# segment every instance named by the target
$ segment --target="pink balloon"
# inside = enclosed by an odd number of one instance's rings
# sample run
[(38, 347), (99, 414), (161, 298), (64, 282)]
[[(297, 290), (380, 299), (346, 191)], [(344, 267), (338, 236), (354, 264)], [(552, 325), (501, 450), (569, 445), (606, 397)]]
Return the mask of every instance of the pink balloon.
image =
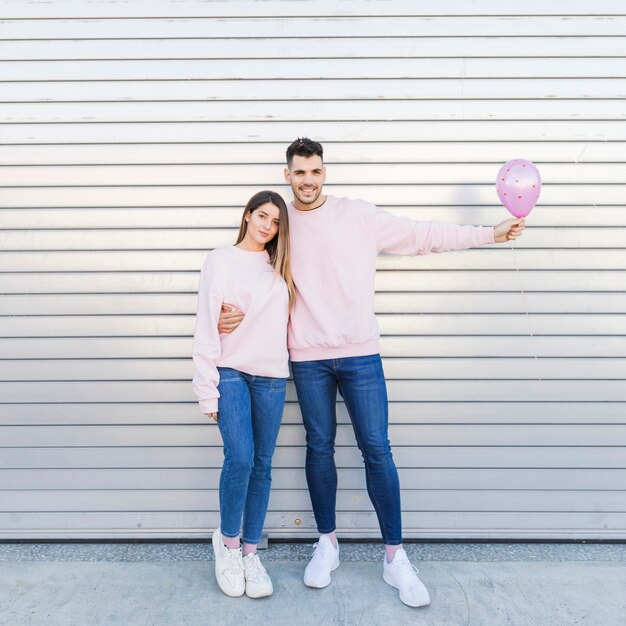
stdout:
[(496, 181), (496, 187), (499, 199), (508, 211), (514, 216), (519, 218), (527, 216), (536, 204), (541, 190), (541, 178), (538, 170), (532, 162), (524, 159), (514, 159), (504, 164), (499, 170)]

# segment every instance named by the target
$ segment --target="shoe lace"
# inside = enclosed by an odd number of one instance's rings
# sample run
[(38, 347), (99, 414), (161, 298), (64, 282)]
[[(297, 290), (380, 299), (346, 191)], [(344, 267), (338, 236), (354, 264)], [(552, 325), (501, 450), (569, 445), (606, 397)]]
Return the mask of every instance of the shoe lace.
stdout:
[(313, 557), (318, 551), (323, 555), (328, 550), (328, 546), (324, 544), (320, 544), (320, 542), (316, 542), (313, 546), (313, 550), (311, 554)]
[(227, 568), (231, 573), (235, 574), (239, 574), (243, 571), (242, 566), (241, 553), (241, 549), (235, 550), (227, 549), (226, 554)]
[(249, 570), (247, 578), (255, 582), (260, 582), (268, 576), (258, 557), (256, 554), (246, 557), (246, 561), (248, 565)]
[(397, 562), (392, 562), (392, 564), (396, 570), (401, 569), (408, 569), (408, 573), (416, 576), (419, 574), (419, 570), (407, 559), (403, 559)]

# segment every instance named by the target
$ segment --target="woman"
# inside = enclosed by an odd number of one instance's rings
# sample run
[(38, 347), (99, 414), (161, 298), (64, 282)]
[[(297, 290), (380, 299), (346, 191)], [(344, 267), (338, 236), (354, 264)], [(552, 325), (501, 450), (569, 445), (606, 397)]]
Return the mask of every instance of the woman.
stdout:
[[(201, 273), (193, 352), (195, 371), (193, 386), (203, 413), (217, 421), (224, 444), (224, 461), (219, 483), (220, 523), (212, 538), (217, 582), (224, 593), (230, 596), (266, 597), (273, 593), (272, 583), (256, 553), (268, 504), (271, 479), (271, 462), (284, 406), (286, 380), (289, 374), (286, 337), (289, 310), (296, 294), (289, 266), (289, 236), (287, 207), (280, 194), (262, 190), (251, 198), (244, 211), (236, 244), (214, 250), (207, 255)], [(218, 334), (217, 325), (223, 301), (233, 304), (246, 313), (245, 320), (232, 334)], [(243, 549), (239, 545), (243, 517)]]

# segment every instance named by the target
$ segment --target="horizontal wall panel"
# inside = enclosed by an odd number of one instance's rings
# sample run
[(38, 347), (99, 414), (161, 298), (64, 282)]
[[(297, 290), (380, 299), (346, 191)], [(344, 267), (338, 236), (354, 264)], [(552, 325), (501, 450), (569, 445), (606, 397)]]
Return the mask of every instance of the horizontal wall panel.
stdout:
[[(531, 333), (535, 335), (626, 335), (626, 314), (594, 315), (567, 314), (557, 315), (493, 314), (487, 315), (395, 314), (380, 314), (377, 320), (382, 336), (405, 335), (527, 335)], [(0, 318), (0, 337), (78, 337), (111, 336), (115, 337), (132, 336), (193, 336), (195, 325), (195, 316), (162, 316), (61, 316), (49, 317), (40, 315), (35, 317)]]
[[(312, 78), (340, 79), (351, 78), (385, 79), (424, 78), (508, 78), (513, 74), (521, 78), (549, 78), (557, 76), (571, 78), (626, 78), (626, 70), (622, 58), (606, 58), (599, 64), (594, 58), (572, 57), (575, 62), (563, 63), (561, 59), (543, 58), (481, 58), (395, 59), (392, 64), (386, 59), (302, 59), (280, 58), (269, 64), (265, 59), (250, 59), (243, 63), (236, 59), (222, 59), (218, 64), (211, 60), (128, 60), (124, 62), (92, 60), (87, 64), (70, 61), (51, 61), (43, 63), (37, 61), (3, 62), (0, 68), (0, 82), (52, 80), (56, 81), (89, 80), (184, 80), (266, 79), (301, 80), (303, 75)], [(614, 18), (615, 34), (623, 36), (626, 32), (626, 16)], [(88, 31), (94, 24), (90, 22), (76, 23), (65, 22), (59, 24), (60, 28), (68, 24)], [(4, 30), (10, 31), (18, 23), (14, 23)], [(28, 25), (35, 31), (36, 22)], [(398, 23), (398, 30), (403, 30)]]
[[(429, 446), (460, 446), (464, 445), (493, 446), (625, 446), (626, 427), (612, 424), (576, 424), (572, 425), (514, 424), (390, 424), (390, 440), (398, 442), (394, 447)], [(2, 441), (5, 447), (37, 448), (42, 447), (147, 447), (160, 445), (166, 441), (172, 446), (221, 446), (221, 439), (214, 428), (203, 425), (183, 425), (110, 425), (61, 426), (1, 426)], [(301, 424), (282, 424), (277, 444), (287, 446), (303, 446), (305, 434)], [(410, 388), (418, 391), (419, 397), (435, 396), (439, 389), (449, 389), (453, 400), (454, 389), (465, 387), (462, 383), (428, 383), (437, 388), (430, 393), (419, 392), (427, 387), (427, 383), (413, 382)], [(339, 424), (337, 431), (337, 446), (349, 446), (354, 444), (354, 435), (351, 424)], [(495, 393), (509, 393), (512, 385), (499, 381), (489, 381)], [(392, 391), (400, 390), (400, 397), (407, 394), (402, 391), (409, 385), (392, 380), (388, 387)], [(594, 389), (609, 390), (616, 385), (594, 381), (589, 385)], [(567, 384), (544, 381), (543, 387), (567, 389)], [(541, 384), (528, 381), (524, 386), (530, 392)], [(94, 397), (91, 401), (97, 400), (97, 391), (107, 385), (94, 383)], [(71, 385), (79, 396), (81, 384)], [(513, 395), (507, 396), (510, 401), (521, 400)], [(69, 387), (69, 383), (59, 383), (59, 387)], [(158, 402), (160, 398), (155, 394), (152, 401)], [(481, 384), (476, 382), (472, 387), (480, 388)], [(570, 400), (578, 400), (574, 393)], [(624, 396), (613, 399), (624, 401)]]
[[(594, 404), (592, 416), (589, 409), (592, 403), (569, 400), (546, 403), (527, 401), (516, 402), (494, 400), (465, 403), (443, 400), (438, 402), (417, 400), (390, 404), (390, 420), (391, 424), (499, 424), (596, 424), (617, 425), (621, 424), (625, 402), (612, 401)], [(160, 404), (153, 402), (128, 404), (111, 402), (98, 404), (93, 402), (44, 404), (36, 403), (4, 404), (0, 424), (4, 426), (131, 425), (214, 425), (200, 411), (195, 402), (186, 402)], [(301, 425), (302, 421), (295, 395), (289, 387), (290, 400), (286, 403), (282, 424)], [(338, 423), (350, 425), (350, 418), (342, 401), (338, 397), (337, 412)]]
[[(73, 229), (141, 229), (168, 228), (172, 229), (191, 228), (232, 228), (239, 224), (243, 211), (243, 207), (175, 207), (53, 208), (40, 209), (36, 208), (2, 209), (5, 230), (38, 229), (66, 229), (69, 223)], [(537, 209), (527, 221), (530, 227), (554, 227), (611, 226), (622, 227), (626, 225), (625, 206), (588, 207), (584, 206), (570, 207), (550, 206), (548, 210)], [(430, 206), (378, 206), (396, 215), (422, 221), (440, 221), (452, 223), (494, 225), (508, 217), (502, 206)], [(199, 250), (188, 253), (183, 250), (172, 252), (162, 250), (157, 253), (172, 263), (171, 269), (196, 269), (201, 266), (205, 250)], [(129, 263), (135, 258), (148, 259), (153, 263), (145, 269), (158, 269), (165, 261), (153, 260), (149, 253), (141, 256), (128, 252)], [(419, 260), (420, 265), (451, 263), (447, 257), (427, 257)], [(100, 269), (106, 269), (105, 264), (110, 259), (120, 258), (118, 252), (101, 252), (97, 255), (101, 260)], [(572, 253), (552, 249), (542, 253), (524, 253), (524, 259), (533, 254), (556, 255), (550, 265), (554, 268), (554, 261), (558, 256)], [(0, 271), (10, 270), (10, 255), (0, 251)], [(491, 258), (512, 256), (499, 246), (489, 252)], [(485, 248), (470, 250), (472, 254), (462, 257), (475, 259), (485, 255)], [(419, 262), (409, 257), (395, 258), (394, 263), (415, 263)], [(71, 254), (65, 257), (60, 252), (50, 256), (49, 261), (54, 262), (54, 258), (72, 258)], [(30, 256), (21, 255), (24, 265), (19, 265), (27, 271)], [(584, 261), (599, 264), (600, 260), (588, 258)], [(623, 253), (623, 250), (613, 250), (610, 254)], [(461, 257), (452, 255), (456, 263)], [(385, 267), (379, 259), (379, 267)], [(234, 231), (231, 243), (235, 241)], [(88, 254), (81, 257), (88, 260)], [(584, 251), (576, 251), (577, 256)], [(128, 269), (137, 269), (131, 265)]]
[(264, 38), (341, 37), (357, 32), (363, 36), (407, 37), (464, 36), (469, 32), (474, 36), (494, 37), (551, 36), (624, 36), (626, 32), (626, 15), (615, 15), (592, 17), (555, 15), (551, 16), (517, 15), (514, 20), (493, 16), (478, 16), (462, 17), (454, 15), (435, 19), (428, 17), (391, 17), (369, 20), (362, 18), (316, 16), (314, 22), (305, 17), (290, 17), (278, 20), (270, 17), (253, 19), (240, 18), (217, 20), (208, 18), (186, 19), (166, 19), (148, 18), (139, 20), (122, 18), (95, 20), (76, 19), (51, 21), (47, 19), (37, 19), (6, 21), (0, 33), (3, 39), (116, 39), (223, 37), (248, 39), (252, 35)]
[[(592, 299), (586, 292), (525, 293), (520, 292), (507, 292), (506, 298), (494, 299), (492, 293), (448, 293), (443, 296), (439, 293), (399, 293), (395, 292), (379, 293), (375, 295), (375, 309), (377, 313), (558, 313), (565, 311), (572, 313), (623, 313), (626, 309), (626, 292), (595, 292)], [(0, 315), (142, 314), (195, 314), (197, 303), (197, 293), (183, 294), (179, 293), (157, 294), (146, 293), (136, 294), (85, 294), (42, 294), (4, 295), (0, 299)]]
[[(593, 404), (593, 414), (589, 413), (591, 403), (566, 400), (549, 403), (528, 401), (518, 402), (503, 401), (462, 403), (446, 401), (432, 402), (419, 400), (414, 402), (391, 403), (389, 409), (389, 421), (394, 424), (478, 424), (619, 424), (623, 422), (623, 415), (626, 403), (613, 401)], [(90, 402), (69, 404), (65, 403), (46, 404), (26, 402), (3, 405), (0, 417), (0, 425), (6, 426), (47, 425), (87, 425), (196, 424), (205, 425), (209, 422), (194, 402), (161, 404), (150, 402), (132, 404), (112, 403), (101, 404)], [(283, 419), (283, 424), (301, 424), (302, 420), (297, 402), (291, 400), (286, 404)], [(337, 423), (349, 424), (350, 420), (345, 406), (340, 400), (337, 405)], [(289, 454), (281, 466), (292, 458)], [(385, 359), (386, 367), (389, 360)]]
[[(280, 180), (284, 168), (275, 164), (269, 165), (229, 165), (107, 166), (21, 167), (17, 166), (0, 169), (0, 182), (6, 187), (52, 187), (129, 186), (236, 185), (245, 180), (246, 185), (261, 185)], [(500, 164), (493, 163), (487, 164), (446, 164), (360, 164), (357, 170), (353, 165), (334, 164), (327, 166), (327, 182), (338, 186), (365, 185), (364, 192), (372, 185), (460, 185), (494, 185)], [(622, 185), (626, 184), (626, 169), (623, 162), (611, 163), (580, 163), (538, 164), (542, 177), (552, 185), (591, 184), (608, 183)], [(292, 198), (291, 190), (285, 189), (285, 197)], [(234, 219), (239, 222), (240, 215)]]
[[(619, 447), (551, 446), (488, 447), (477, 444), (473, 446), (393, 446), (394, 459), (398, 467), (489, 468), (556, 468), (565, 469), (598, 468), (624, 470), (624, 460), (623, 449)], [(29, 452), (22, 448), (4, 448), (0, 457), (0, 468), (79, 468), (88, 467), (103, 468), (128, 467), (132, 468), (167, 467), (202, 467), (218, 465), (222, 462), (223, 454), (221, 447), (183, 447), (167, 446), (144, 447), (106, 448), (99, 447), (97, 457), (92, 448), (36, 448)], [(282, 447), (273, 460), (273, 467), (302, 467), (305, 459), (304, 447)], [(362, 457), (355, 445), (345, 447), (337, 445), (335, 457), (337, 465), (346, 468), (363, 468)]]
[[(467, 142), (439, 141), (392, 142), (383, 140), (375, 143), (366, 141), (351, 143), (332, 141), (325, 142), (325, 160), (330, 169), (341, 163), (359, 164), (374, 163), (484, 163), (502, 164), (515, 155), (526, 155), (540, 163), (557, 162), (626, 162), (626, 143), (614, 140), (581, 142), (576, 140), (535, 142), (522, 140), (508, 142), (486, 141)], [(169, 143), (166, 150), (155, 150), (153, 144), (102, 144), (92, 145), (80, 143), (57, 145), (0, 145), (0, 164), (30, 166), (125, 164), (137, 165), (146, 164), (269, 164), (278, 167), (279, 177), (284, 167), (284, 154), (289, 141), (268, 143)], [(77, 85), (71, 85), (72, 94)]]
[[(519, 104), (533, 100), (545, 101), (554, 99), (571, 106), (562, 110), (564, 116), (585, 102), (587, 106), (600, 99), (620, 99), (624, 97), (624, 79), (617, 77), (520, 77), (476, 78), (459, 76), (446, 78), (405, 78), (401, 80), (378, 78), (307, 78), (308, 90), (303, 94), (300, 81), (276, 78), (260, 81), (252, 79), (213, 79), (199, 78), (183, 82), (175, 78), (143, 80), (108, 80), (104, 81), (63, 79), (52, 82), (44, 80), (23, 80), (7, 82), (7, 88), (0, 96), (0, 102), (28, 103), (84, 103), (85, 111), (91, 110), (95, 103), (132, 103), (160, 102), (179, 103), (237, 102), (242, 107), (264, 100), (267, 110), (272, 110), (282, 102), (296, 101), (299, 108), (314, 95), (315, 100), (339, 103), (343, 101), (366, 100), (383, 100), (401, 106), (403, 101), (457, 100), (462, 96), (466, 106), (475, 100), (485, 101), (488, 109), (492, 100), (520, 99)], [(169, 108), (171, 116), (178, 114), (180, 103)], [(46, 109), (32, 107), (45, 115)], [(523, 46), (533, 45), (524, 40)], [(153, 42), (162, 46), (163, 40)], [(437, 40), (428, 39), (424, 42), (432, 42)], [(624, 37), (620, 45), (626, 44)]]
[[(15, 208), (66, 207), (105, 207), (150, 206), (154, 207), (199, 206), (230, 206), (243, 207), (252, 195), (262, 187), (274, 190), (289, 198), (287, 190), (278, 184), (275, 176), (263, 185), (228, 187), (215, 181), (201, 185), (104, 186), (36, 187), (28, 189), (16, 187), (5, 187), (2, 192), (2, 206)], [(376, 204), (429, 206), (436, 205), (485, 205), (498, 206), (494, 180), (491, 184), (462, 184), (434, 185), (416, 181), (412, 184), (370, 185), (329, 184), (328, 191), (331, 195), (352, 197), (367, 196), (367, 200)], [(589, 206), (594, 204), (623, 206), (625, 184), (602, 185), (591, 184), (561, 184), (542, 188), (538, 210), (551, 205), (561, 206), (565, 204)], [(502, 219), (510, 217), (503, 209)]]
[[(626, 258), (626, 250), (614, 249), (603, 249), (600, 255), (597, 249), (562, 249), (554, 248), (544, 249), (507, 247), (497, 245), (455, 252), (455, 254), (436, 254), (407, 257), (392, 255), (380, 255), (377, 260), (377, 269), (382, 271), (399, 270), (428, 270), (433, 269), (442, 270), (463, 269), (480, 270), (485, 269), (512, 270), (536, 270), (548, 268), (563, 270), (587, 270), (598, 269), (613, 270), (622, 269)], [(496, 223), (497, 220), (473, 221), (468, 220), (468, 223)], [(552, 208), (544, 214), (552, 215)], [(619, 211), (614, 212), (616, 219)], [(394, 213), (402, 213), (394, 209)], [(0, 262), (4, 256), (0, 254)]]
[[(437, 254), (408, 257), (382, 255), (377, 258), (377, 269), (382, 270), (493, 270), (541, 270), (548, 266), (555, 270), (618, 270), (626, 270), (626, 249), (604, 249), (601, 256), (596, 249), (543, 249), (525, 248), (513, 250), (509, 247), (492, 246), (492, 247), (458, 251), (454, 254)], [(202, 266), (207, 250), (83, 251), (72, 251), (58, 250), (43, 252), (0, 252), (0, 273), (23, 272), (59, 272), (78, 271), (82, 272), (163, 271), (196, 271)], [(613, 213), (616, 219), (621, 219), (618, 211), (607, 209), (606, 215)], [(472, 214), (472, 209), (463, 209), (463, 213)], [(468, 222), (479, 223), (483, 221), (467, 219)], [(419, 209), (405, 212), (420, 213)], [(554, 210), (542, 214), (552, 215)], [(401, 213), (395, 209), (393, 213)], [(485, 219), (483, 223), (491, 223)]]
[[(407, 538), (529, 538), (612, 539), (619, 538), (626, 519), (622, 513), (579, 513), (501, 512), (493, 513), (407, 512), (403, 517), (408, 530), (402, 531)], [(196, 538), (208, 541), (213, 530), (219, 523), (219, 514), (215, 512), (170, 512), (164, 513), (139, 511), (126, 513), (86, 512), (7, 513), (0, 516), (2, 528), (21, 528), (20, 533), (3, 531), (2, 538), (66, 538), (70, 537), (85, 538)], [(289, 537), (312, 538), (317, 537), (309, 511), (289, 511), (274, 513), (270, 511), (266, 517), (266, 527), (273, 537)], [(339, 512), (337, 516), (337, 531), (345, 536), (369, 538), (378, 531), (374, 512)]]
[[(388, 379), (518, 379), (572, 379), (585, 381), (595, 379), (626, 379), (626, 359), (615, 358), (603, 359), (571, 358), (567, 359), (499, 358), (492, 357), (488, 359), (474, 358), (457, 359), (450, 357), (441, 359), (425, 358), (384, 359), (384, 369)], [(191, 358), (173, 359), (140, 359), (106, 360), (100, 359), (78, 360), (0, 360), (0, 378), (5, 381), (98, 380), (187, 380), (191, 382), (194, 370)]]
[[(141, 313), (152, 314), (165, 313), (172, 314), (176, 313), (195, 314), (197, 303), (197, 293), (189, 294), (131, 294), (122, 295), (118, 294), (114, 297), (109, 294), (89, 294), (3, 295), (0, 299), (0, 314), (5, 315), (42, 314), (55, 315), (78, 314), (134, 314)], [(584, 306), (584, 302), (579, 302), (579, 306)]]
[[(530, 336), (434, 337), (389, 336), (381, 338), (381, 350), (384, 355), (391, 357), (498, 357), (504, 354), (510, 357), (626, 357), (626, 345), (622, 336), (572, 336), (558, 337)], [(10, 359), (85, 358), (126, 358), (130, 353), (136, 358), (174, 358), (190, 357), (192, 344), (191, 338), (166, 337), (148, 338), (131, 337), (125, 338), (40, 338), (0, 339), (0, 358)]]
[[(457, 402), (496, 401), (505, 396), (509, 402), (524, 402), (530, 397), (537, 401), (587, 401), (591, 402), (616, 401), (626, 401), (626, 385), (623, 380), (589, 381), (583, 388), (577, 380), (547, 380), (527, 380), (522, 387), (517, 380), (468, 380), (414, 380), (410, 381), (396, 380), (388, 381), (388, 391), (395, 401), (453, 401)], [(15, 403), (27, 398), (31, 402), (64, 402), (66, 398), (71, 398), (73, 402), (194, 402), (195, 398), (188, 381), (78, 381), (63, 382), (0, 382), (0, 395), (3, 403)], [(289, 388), (286, 398), (296, 401), (295, 391)]]
[[(501, 424), (391, 424), (389, 428), (390, 440), (398, 442), (393, 448), (420, 446), (534, 446), (625, 446), (626, 427), (614, 424)], [(177, 425), (97, 426), (87, 425), (76, 428), (71, 426), (3, 426), (1, 430), (4, 447), (38, 448), (43, 447), (81, 447), (190, 446), (221, 446), (221, 439), (216, 428), (201, 424), (193, 425)], [(303, 446), (304, 430), (301, 424), (282, 424), (278, 438), (279, 446)], [(337, 429), (337, 446), (350, 446), (354, 444), (354, 433), (350, 424), (340, 424)], [(455, 388), (463, 388), (460, 384), (439, 382), (436, 387), (448, 389), (453, 397)], [(509, 392), (505, 383), (493, 382), (494, 391)], [(594, 389), (607, 389), (611, 386), (593, 381), (588, 385)], [(388, 389), (402, 391), (403, 384), (392, 381)], [(539, 385), (529, 382), (524, 385), (529, 391)], [(414, 383), (412, 387), (425, 388), (427, 383)], [(429, 394), (419, 394), (424, 398), (438, 394), (437, 390)], [(560, 387), (555, 383), (546, 383), (543, 387)], [(157, 402), (161, 399), (155, 394), (152, 401)], [(97, 390), (105, 385), (92, 385)], [(624, 401), (623, 396), (613, 399)], [(579, 399), (573, 394), (571, 401)], [(520, 400), (512, 396), (509, 401)]]
[(517, 121), (513, 124), (506, 121), (393, 121), (352, 122), (346, 121), (333, 121), (315, 122), (304, 120), (299, 122), (251, 122), (213, 123), (190, 122), (150, 124), (91, 124), (87, 122), (79, 124), (21, 124), (7, 125), (2, 129), (3, 141), (10, 144), (125, 143), (203, 143), (230, 142), (235, 143), (280, 142), (280, 154), (298, 136), (311, 135), (321, 142), (355, 140), (366, 142), (379, 141), (510, 141), (626, 141), (626, 125), (620, 120)]
[[(56, 0), (52, 3), (42, 5), (37, 11), (37, 18), (69, 18), (73, 19), (88, 18), (151, 18), (178, 17), (183, 18), (200, 17), (230, 17), (247, 16), (284, 17), (289, 7), (283, 0), (264, 0), (262, 4), (255, 0), (230, 0), (226, 3), (219, 0), (153, 0), (148, 6), (140, 0), (127, 0), (121, 5), (111, 4), (106, 0), (93, 0), (87, 4), (78, 5), (71, 0)], [(408, 0), (395, 0), (391, 2), (364, 2), (356, 0), (343, 0), (340, 5), (329, 0), (317, 0), (309, 6), (303, 6), (302, 14), (309, 17), (332, 16), (338, 17), (349, 16), (396, 16), (488, 15), (493, 13), (493, 2), (489, 0), (474, 0), (470, 3), (464, 3), (457, 0), (423, 0), (418, 3)], [(593, 13), (589, 13), (589, 4), (584, 0), (571, 0), (567, 5), (559, 6), (559, 14), (565, 16), (623, 14), (623, 6), (619, 0), (602, 0), (593, 6)], [(34, 14), (21, 3), (9, 3), (3, 9), (4, 19), (32, 19)], [(524, 6), (525, 13), (536, 15), (553, 15), (554, 8), (538, 0), (527, 0)], [(519, 6), (498, 6), (498, 14), (518, 17), (520, 12)]]
[(412, 356), (500, 356), (504, 354), (511, 356), (555, 357), (576, 356), (621, 357), (626, 355), (626, 347), (623, 337), (587, 337), (583, 336), (551, 337), (538, 336), (534, 337), (442, 337), (383, 337), (381, 341), (381, 349), (384, 354), (401, 357)]
[[(0, 232), (0, 245), (4, 250), (23, 251), (34, 250), (133, 250), (192, 249), (206, 251), (215, 247), (232, 245), (236, 235), (236, 229), (199, 229), (145, 230), (137, 229), (113, 230), (97, 229), (99, 230), (4, 231)], [(532, 224), (525, 230), (525, 236), (515, 242), (515, 248), (622, 248), (626, 246), (626, 228), (534, 228)], [(509, 219), (503, 214), (502, 219)]]
[[(305, 48), (299, 39), (279, 38), (222, 39), (218, 38), (176, 39), (126, 39), (121, 47), (119, 40), (12, 40), (0, 42), (0, 59), (22, 61), (78, 60), (181, 59), (265, 59), (288, 58), (351, 59), (364, 57), (413, 59), (418, 58), (459, 57), (459, 39), (448, 36), (416, 38), (412, 37), (377, 37), (375, 32), (372, 37), (307, 37)], [(577, 57), (581, 55), (580, 41), (576, 38), (564, 37), (551, 38), (527, 36), (521, 37), (492, 38), (476, 37), (469, 34), (464, 36), (463, 56), (467, 58), (480, 57)], [(626, 37), (616, 35), (612, 37), (585, 36), (584, 57), (621, 57), (626, 43)], [(406, 11), (420, 10), (423, 3), (410, 2)], [(399, 5), (395, 2), (377, 5), (390, 7)], [(2, 8), (5, 16), (10, 4)], [(267, 14), (268, 8), (264, 2), (263, 12)], [(569, 7), (559, 6), (559, 13)], [(333, 4), (339, 9), (344, 5)]]
[[(558, 277), (559, 291), (623, 291), (626, 278), (626, 272), (618, 270), (609, 272), (592, 270), (562, 272), (525, 270), (520, 272), (505, 270), (495, 272), (479, 271), (447, 271), (441, 274), (426, 270), (422, 271), (407, 270), (402, 272), (378, 272), (375, 287), (380, 291), (442, 291), (549, 291)], [(109, 292), (192, 292), (197, 290), (199, 276), (197, 272), (128, 272), (121, 276), (115, 273), (100, 272), (96, 273), (48, 273), (44, 276), (32, 273), (0, 273), (0, 293)]]
[(320, 121), (330, 118), (344, 120), (385, 120), (392, 116), (397, 120), (422, 120), (427, 119), (444, 120), (467, 119), (475, 120), (520, 118), (533, 120), (554, 119), (618, 119), (624, 116), (618, 99), (597, 99), (581, 102), (572, 113), (566, 111), (561, 100), (480, 100), (451, 100), (432, 99), (421, 101), (386, 101), (367, 99), (368, 95), (352, 101), (339, 102), (309, 99), (294, 108), (293, 102), (244, 102), (237, 106), (232, 102), (180, 102), (173, 112), (170, 103), (95, 103), (91, 105), (84, 103), (20, 103), (3, 105), (2, 124), (30, 123), (34, 117), (42, 123), (98, 123), (195, 122), (202, 122), (208, 118), (216, 122), (258, 120), (287, 121), (305, 119), (312, 121)]
[[(0, 489), (37, 491), (44, 490), (112, 489), (125, 490), (131, 482), (134, 489), (151, 491), (157, 483), (160, 489), (187, 489), (202, 490), (219, 488), (220, 464), (212, 467), (167, 469), (82, 469), (78, 470), (62, 469), (0, 470)], [(491, 490), (510, 489), (537, 490), (570, 490), (572, 481), (576, 482), (579, 491), (589, 490), (606, 491), (626, 489), (626, 471), (601, 469), (569, 470), (553, 470), (548, 474), (540, 469), (501, 469), (497, 474), (488, 469), (426, 469), (409, 468), (398, 470), (401, 482), (409, 481), (421, 490), (443, 489), (448, 490), (478, 489)], [(272, 488), (298, 490), (305, 480), (304, 467), (274, 469), (272, 473)], [(347, 469), (338, 467), (338, 483), (341, 490), (347, 489), (356, 490), (365, 488), (365, 475), (361, 468)]]
[(561, 120), (576, 119), (607, 120), (624, 119), (626, 114), (619, 98), (607, 99), (581, 100), (573, 110), (565, 107), (562, 100), (550, 99), (517, 100), (513, 99), (468, 100), (442, 99), (391, 101), (370, 99), (357, 99), (342, 101), (327, 101), (308, 98), (294, 106), (293, 102), (190, 102), (179, 102), (173, 111), (170, 102), (160, 103), (145, 102), (131, 103), (27, 103), (5, 104), (0, 115), (0, 124), (32, 123), (33, 118), (42, 123), (141, 123), (202, 122), (209, 118), (215, 123), (237, 121), (295, 121), (305, 119), (314, 122), (329, 119), (353, 121), (358, 120), (386, 120), (392, 118), (396, 120), (508, 120), (512, 118), (523, 120)]
[[(595, 512), (598, 508), (610, 513), (618, 512), (625, 495), (624, 491), (533, 491), (421, 490), (404, 490), (403, 507), (408, 512), (523, 512)], [(91, 490), (44, 490), (13, 492), (10, 499), (4, 498), (0, 500), (0, 512), (89, 511), (179, 511), (185, 504), (188, 511), (202, 511), (215, 510), (219, 505), (218, 490), (156, 490), (144, 491), (129, 489), (125, 490), (102, 490), (96, 493)], [(310, 510), (310, 496), (303, 490), (282, 490), (274, 489), (270, 496), (269, 506), (273, 512), (291, 511), (295, 508), (306, 511)], [(337, 509), (341, 511), (370, 511), (371, 504), (365, 490), (344, 490), (337, 492)]]

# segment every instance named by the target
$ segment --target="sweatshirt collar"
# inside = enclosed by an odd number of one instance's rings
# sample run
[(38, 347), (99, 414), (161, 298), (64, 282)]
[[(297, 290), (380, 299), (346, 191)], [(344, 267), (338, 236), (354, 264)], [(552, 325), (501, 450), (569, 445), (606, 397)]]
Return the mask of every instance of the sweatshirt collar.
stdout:
[(306, 210), (302, 210), (298, 209), (293, 205), (293, 201), (289, 203), (289, 207), (292, 211), (292, 213), (299, 215), (314, 214), (318, 214), (322, 212), (329, 204), (331, 204), (334, 197), (327, 194), (324, 202), (319, 206), (314, 209)]

